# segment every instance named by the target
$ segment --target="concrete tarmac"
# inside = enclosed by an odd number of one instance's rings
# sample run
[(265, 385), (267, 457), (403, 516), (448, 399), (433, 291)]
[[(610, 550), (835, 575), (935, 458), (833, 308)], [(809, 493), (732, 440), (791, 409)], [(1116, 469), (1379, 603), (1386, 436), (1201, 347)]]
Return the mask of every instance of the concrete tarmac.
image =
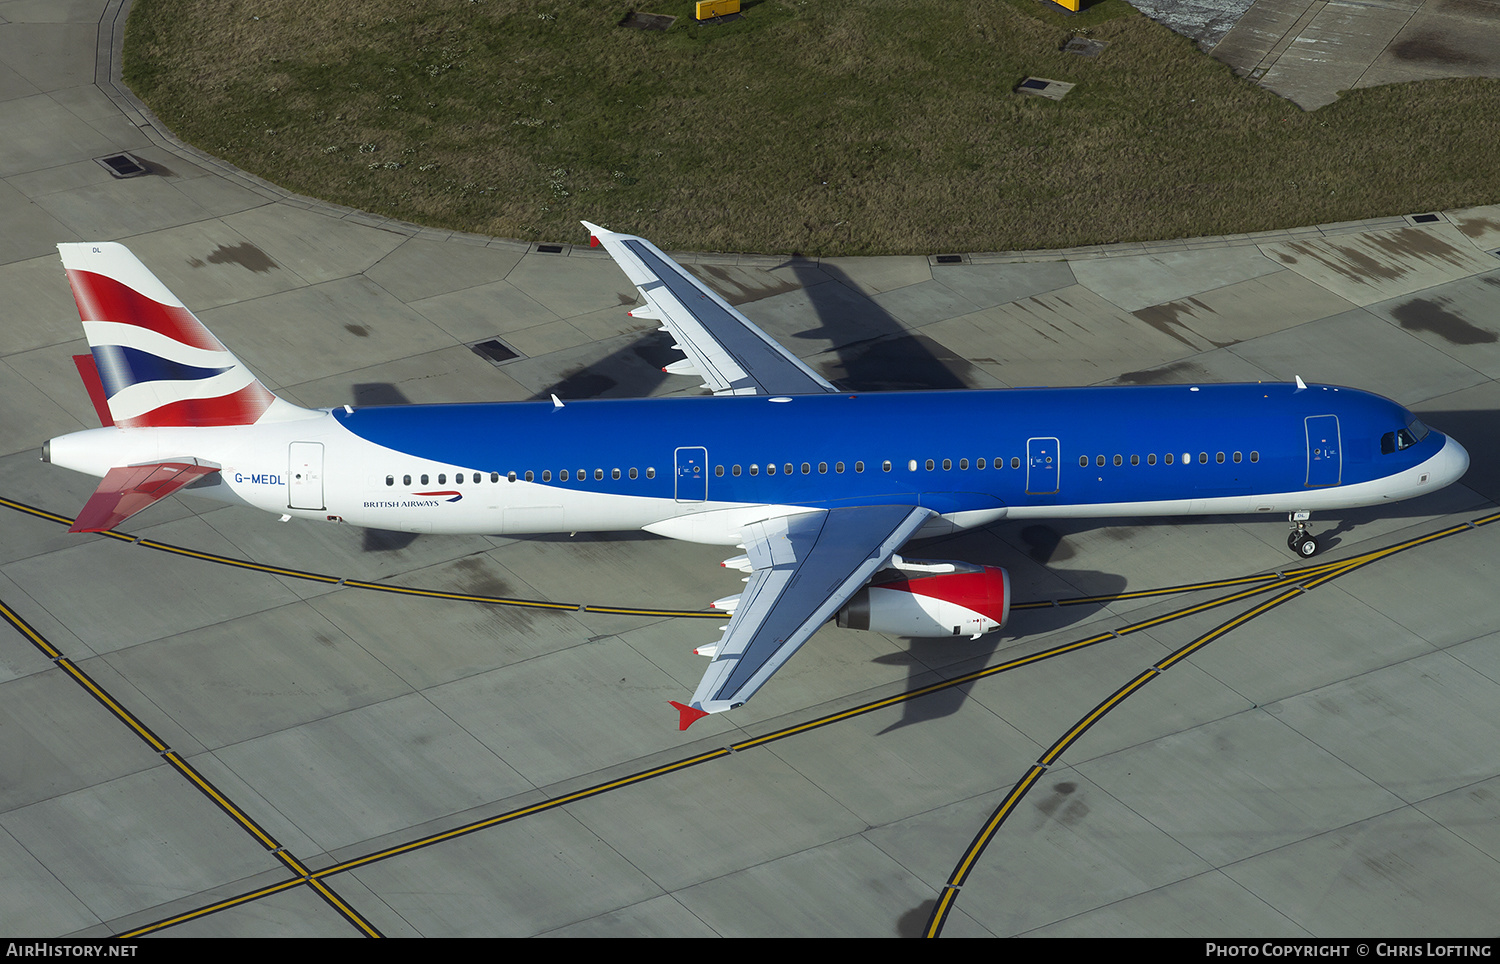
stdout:
[[(1276, 591), (1137, 630), (1142, 621), (1231, 593), (1227, 588), (1019, 610), (998, 637), (952, 643), (823, 629), (749, 705), (679, 733), (668, 701), (690, 694), (705, 665), (690, 649), (716, 634), (703, 619), (493, 605), (358, 585), (650, 609), (697, 610), (739, 586), (718, 564), (730, 552), (637, 534), (533, 538), (415, 536), (300, 523), (177, 496), (128, 521), (129, 539), (77, 535), (22, 505), (71, 517), (97, 482), (37, 461), (42, 441), (95, 423), (69, 357), (86, 348), (54, 244), (121, 239), (275, 390), (304, 406), (692, 393), (696, 381), (659, 372), (674, 356), (663, 336), (625, 314), (635, 292), (611, 261), (582, 244), (543, 247), (426, 230), (288, 195), (173, 142), (111, 80), (122, 22), (117, 0), (0, 0), (0, 381), (0, 841), (0, 933), (11, 935), (917, 936), (943, 906), (942, 935), (1283, 937), (1488, 937), (1500, 913), (1500, 600), (1500, 526), (1489, 524), (1500, 498), (1500, 206), (1233, 237), (1010, 254), (817, 260), (685, 254), (694, 271), (825, 375), (855, 389), (1288, 380), (1349, 384), (1392, 396), (1468, 446), (1474, 465), (1462, 484), (1400, 505), (1313, 518), (1327, 548), (1314, 562), (1365, 561), (1253, 615)], [(1292, 570), (1284, 519), (1231, 517), (1006, 524), (912, 547), (907, 554), (1008, 566), (1019, 600), (1049, 602)], [(1226, 621), (1240, 622), (1122, 699), (1111, 695)], [(1050, 760), (972, 861), (970, 844), (1042, 757)], [(125, 150), (147, 162), (149, 174), (119, 181), (95, 160)], [(878, 700), (892, 703), (763, 743), (756, 738)], [(1104, 641), (989, 675), (973, 675), (1102, 634)], [(1057, 756), (1048, 751), (1101, 703), (1112, 708)], [(493, 340), (516, 356), (496, 363), (470, 347)], [(1388, 557), (1372, 551), (1436, 535)]]

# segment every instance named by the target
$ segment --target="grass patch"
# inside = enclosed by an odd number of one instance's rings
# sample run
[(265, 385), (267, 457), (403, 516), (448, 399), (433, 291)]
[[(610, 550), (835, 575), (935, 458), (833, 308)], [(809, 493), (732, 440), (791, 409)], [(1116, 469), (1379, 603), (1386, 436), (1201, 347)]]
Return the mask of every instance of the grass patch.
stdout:
[[(423, 224), (528, 240), (582, 240), (581, 218), (644, 235), (669, 248), (834, 255), (1029, 249), (1244, 232), (1494, 202), (1500, 198), (1500, 152), (1494, 151), (1500, 80), (1462, 79), (1364, 89), (1311, 114), (1235, 76), (1186, 40), (1113, 0), (1070, 18), (1035, 0), (759, 0), (732, 24), (697, 25), (690, 0), (661, 0), (642, 7), (596, 0), (135, 0), (125, 36), (125, 80), (168, 126), (194, 146), (297, 192)], [(1060, 103), (1012, 92), (1028, 74), (1077, 84)], [(631, 9), (679, 16), (666, 33), (619, 28)], [(1078, 33), (1111, 43), (1096, 60), (1060, 51)]]

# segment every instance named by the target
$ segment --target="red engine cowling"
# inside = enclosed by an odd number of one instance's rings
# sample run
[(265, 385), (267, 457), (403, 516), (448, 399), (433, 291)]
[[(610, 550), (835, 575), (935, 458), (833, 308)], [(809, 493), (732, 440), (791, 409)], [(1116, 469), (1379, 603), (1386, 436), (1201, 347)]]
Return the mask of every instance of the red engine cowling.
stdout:
[(870, 630), (914, 637), (956, 636), (975, 637), (1002, 628), (1008, 617), (1011, 600), (1009, 575), (1003, 568), (990, 566), (960, 566), (958, 571), (927, 575), (904, 571), (883, 574), (853, 596), (836, 617), (837, 625), (844, 628)]

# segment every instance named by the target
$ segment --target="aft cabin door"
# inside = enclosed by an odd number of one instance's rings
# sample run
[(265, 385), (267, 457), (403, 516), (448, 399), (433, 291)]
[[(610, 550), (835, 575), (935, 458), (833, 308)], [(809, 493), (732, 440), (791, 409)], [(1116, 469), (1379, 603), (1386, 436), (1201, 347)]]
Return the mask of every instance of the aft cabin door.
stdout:
[(291, 442), (290, 447), (290, 460), (288, 482), (289, 508), (321, 510), (325, 508), (323, 480), (324, 447), (322, 443), (310, 442)]
[(1309, 416), (1305, 419), (1307, 450), (1307, 487), (1335, 486), (1341, 483), (1341, 446), (1338, 419), (1336, 415)]
[(1059, 442), (1058, 438), (1032, 438), (1027, 441), (1027, 462), (1026, 493), (1031, 494), (1053, 494), (1059, 491), (1059, 473), (1060, 469)]
[(684, 447), (675, 449), (675, 497), (677, 502), (706, 502), (707, 471), (706, 447)]

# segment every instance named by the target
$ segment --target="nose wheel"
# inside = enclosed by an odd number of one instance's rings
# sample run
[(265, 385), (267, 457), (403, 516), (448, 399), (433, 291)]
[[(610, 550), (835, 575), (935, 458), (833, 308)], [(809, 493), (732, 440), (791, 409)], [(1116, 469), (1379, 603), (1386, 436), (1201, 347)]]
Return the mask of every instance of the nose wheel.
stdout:
[(1317, 538), (1309, 532), (1307, 527), (1310, 512), (1304, 511), (1290, 513), (1289, 520), (1293, 526), (1292, 531), (1288, 534), (1287, 544), (1290, 549), (1301, 558), (1311, 558), (1321, 549)]

